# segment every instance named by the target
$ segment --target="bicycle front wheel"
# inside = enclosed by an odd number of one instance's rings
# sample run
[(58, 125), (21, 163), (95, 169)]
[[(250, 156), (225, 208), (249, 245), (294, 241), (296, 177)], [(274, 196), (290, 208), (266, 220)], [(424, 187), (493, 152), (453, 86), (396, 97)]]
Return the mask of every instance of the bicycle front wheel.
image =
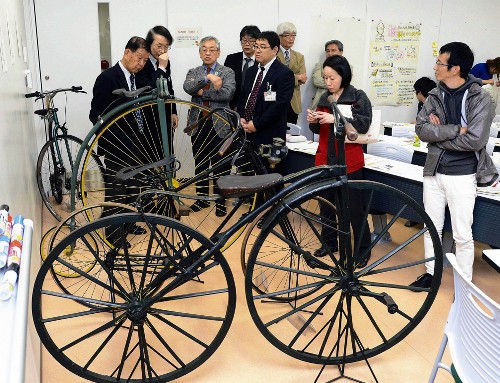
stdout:
[[(72, 212), (71, 203), (71, 179), (76, 156), (82, 144), (82, 140), (72, 135), (61, 135), (45, 143), (38, 156), (36, 173), (37, 183), (43, 203), (54, 217), (59, 221), (63, 219)], [(94, 183), (102, 183), (103, 175), (103, 168), (102, 163), (98, 156), (93, 151), (87, 152), (87, 163), (86, 172), (92, 179)], [(80, 189), (81, 181), (81, 176), (77, 178), (77, 195), (75, 209), (82, 206)], [(80, 174), (82, 169), (81, 165), (76, 174)]]
[[(141, 201), (143, 210), (171, 217), (198, 230), (208, 237), (233, 225), (241, 215), (253, 209), (254, 205), (254, 196), (235, 200), (225, 200), (217, 190), (216, 181), (220, 176), (229, 174), (231, 170), (231, 158), (241, 146), (241, 142), (235, 142), (231, 151), (222, 159), (217, 153), (226, 136), (234, 131), (227, 115), (217, 113), (207, 120), (202, 117), (208, 111), (204, 107), (189, 102), (177, 100), (163, 100), (166, 112), (166, 120), (161, 123), (158, 111), (159, 104), (155, 101), (149, 101), (136, 105), (107, 121), (90, 145), (91, 149), (103, 156), (106, 167), (106, 175), (102, 187), (96, 190), (89, 190), (85, 181), (90, 158), (90, 154), (85, 158), (82, 171), (83, 201), (84, 205), (98, 204), (103, 201), (134, 205), (140, 193), (156, 190), (161, 192), (149, 195)], [(253, 153), (243, 152), (232, 171), (239, 174), (252, 175), (260, 172)], [(125, 180), (116, 176), (125, 169), (146, 166), (164, 159), (172, 158), (174, 162), (151, 167)], [(180, 122), (175, 130), (172, 126), (172, 116), (175, 110)], [(160, 191), (179, 193), (187, 197), (173, 197)], [(189, 135), (183, 131), (186, 127), (195, 127)], [(202, 200), (193, 199), (188, 196), (199, 196)], [(227, 243), (232, 243), (241, 232)], [(232, 212), (234, 206), (238, 206), (237, 210)]]
[[(34, 284), (32, 306), (34, 322), (41, 341), (54, 358), (70, 371), (86, 379), (97, 382), (137, 383), (142, 382), (160, 383), (177, 379), (199, 366), (213, 354), (227, 334), (235, 312), (236, 292), (233, 276), (226, 260), (218, 250), (209, 257), (207, 253), (212, 247), (212, 242), (196, 231), (172, 219), (155, 215), (127, 213), (98, 219), (72, 232), (55, 247), (42, 265)], [(131, 246), (118, 252), (100, 237), (111, 226), (125, 233), (125, 228), (134, 224), (146, 227), (146, 234), (126, 236)], [(85, 264), (68, 262), (65, 252), (68, 247), (76, 247), (96, 263), (89, 271)], [(75, 278), (62, 278), (59, 283), (54, 283), (52, 269), (57, 268), (59, 263), (87, 282), (74, 284)], [(206, 254), (206, 259), (199, 259)]]
[[(320, 364), (338, 364), (355, 362), (377, 355), (398, 343), (414, 329), (429, 310), (439, 288), (442, 270), (442, 250), (436, 229), (422, 207), (404, 193), (385, 185), (366, 181), (348, 182), (349, 195), (361, 192), (365, 199), (364, 218), (359, 231), (346, 228), (349, 205), (340, 192), (342, 186), (336, 187), (325, 182), (310, 186), (286, 198), (256, 238), (248, 259), (245, 284), (247, 302), (252, 318), (265, 338), (282, 351), (300, 360)], [(369, 211), (376, 208), (377, 201), (388, 201), (395, 207), (392, 218), (382, 233), (367, 241), (362, 233), (370, 230), (367, 219)], [(435, 273), (431, 287), (421, 289), (408, 286), (424, 271), (423, 236), (429, 230), (434, 247)], [(324, 195), (332, 195), (336, 210), (332, 211), (319, 206)], [(424, 224), (423, 228), (405, 227), (403, 222), (408, 218)], [(293, 223), (297, 229), (292, 233), (283, 230), (285, 222)], [(381, 237), (392, 230), (392, 242), (382, 244)], [(337, 238), (340, 253), (330, 240), (332, 234)], [(332, 251), (317, 252), (328, 244)]]

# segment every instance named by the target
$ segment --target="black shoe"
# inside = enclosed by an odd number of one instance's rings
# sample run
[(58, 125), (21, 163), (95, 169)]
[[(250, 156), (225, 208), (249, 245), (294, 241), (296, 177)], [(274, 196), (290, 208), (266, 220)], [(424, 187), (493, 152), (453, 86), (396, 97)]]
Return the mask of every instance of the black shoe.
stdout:
[(430, 288), (432, 284), (433, 280), (433, 276), (429, 273), (426, 273), (421, 275), (412, 283), (408, 286), (414, 287), (423, 288)]
[(318, 249), (314, 252), (314, 256), (319, 258), (324, 257), (329, 254), (338, 252), (338, 249), (337, 249), (333, 247), (327, 247), (323, 246), (319, 249)]
[(371, 251), (369, 254), (357, 262), (356, 267), (357, 268), (364, 268), (368, 263), (371, 257)]
[(202, 200), (198, 200), (190, 206), (190, 208), (193, 212), (197, 212), (210, 206), (210, 203), (207, 201)]
[(133, 224), (127, 227), (127, 233), (131, 234), (140, 235), (146, 234), (147, 230), (140, 226), (137, 225), (137, 224)]
[(114, 250), (125, 249), (129, 249), (131, 246), (130, 242), (126, 240), (123, 240), (114, 238), (110, 238), (108, 237), (107, 239), (110, 244), (116, 249)]
[(217, 204), (216, 207), (216, 216), (218, 217), (222, 217), (226, 215), (227, 213), (227, 209), (225, 205), (221, 205)]

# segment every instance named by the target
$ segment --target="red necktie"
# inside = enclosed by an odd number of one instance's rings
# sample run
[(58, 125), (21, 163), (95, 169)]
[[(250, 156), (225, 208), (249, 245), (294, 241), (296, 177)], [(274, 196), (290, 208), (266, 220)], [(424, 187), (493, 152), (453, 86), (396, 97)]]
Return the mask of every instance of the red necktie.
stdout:
[(248, 121), (252, 120), (253, 116), (253, 113), (257, 99), (257, 95), (262, 82), (263, 77), (263, 73), (265, 68), (261, 66), (260, 71), (258, 75), (255, 83), (244, 111), (244, 118), (247, 122)]

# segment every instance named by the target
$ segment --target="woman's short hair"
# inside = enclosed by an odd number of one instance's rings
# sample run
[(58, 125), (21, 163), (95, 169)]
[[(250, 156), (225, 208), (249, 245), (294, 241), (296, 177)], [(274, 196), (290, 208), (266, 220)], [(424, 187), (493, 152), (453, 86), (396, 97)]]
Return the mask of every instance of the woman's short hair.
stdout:
[(337, 72), (342, 79), (341, 88), (345, 88), (350, 85), (352, 78), (352, 72), (348, 61), (345, 57), (341, 56), (333, 56), (326, 58), (323, 64), (323, 68), (327, 67), (327, 66), (331, 68)]

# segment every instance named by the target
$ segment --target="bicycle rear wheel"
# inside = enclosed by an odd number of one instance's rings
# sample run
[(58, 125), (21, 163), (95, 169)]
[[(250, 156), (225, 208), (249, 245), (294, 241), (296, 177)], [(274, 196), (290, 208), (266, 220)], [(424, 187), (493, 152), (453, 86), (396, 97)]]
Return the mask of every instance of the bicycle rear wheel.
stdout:
[[(370, 230), (365, 219), (357, 238), (346, 227), (347, 201), (341, 199), (339, 187), (332, 187), (327, 181), (310, 186), (287, 197), (273, 213), (272, 220), (263, 227), (249, 255), (245, 283), (247, 303), (252, 317), (260, 331), (274, 346), (295, 358), (316, 364), (338, 364), (355, 362), (375, 356), (395, 345), (413, 330), (429, 310), (438, 290), (442, 271), (442, 250), (436, 230), (423, 208), (407, 195), (385, 185), (366, 181), (348, 182), (349, 191), (362, 192), (366, 198), (365, 215), (381, 201), (391, 201), (394, 208), (392, 218), (385, 229), (364, 248), (361, 239), (364, 230)], [(423, 272), (423, 235), (428, 230), (434, 245), (435, 274), (430, 288), (420, 289), (407, 286)], [(336, 231), (340, 247), (340, 254), (333, 251), (321, 258), (314, 255), (326, 243), (321, 234), (324, 229)], [(335, 218), (322, 212), (317, 205), (318, 197), (325, 195), (331, 191), (337, 208)], [(283, 221), (301, 221), (299, 235), (291, 237), (281, 230)], [(408, 217), (424, 224), (423, 228), (405, 227), (404, 222)], [(379, 244), (380, 240), (389, 229), (394, 240), (390, 243)], [(264, 281), (259, 289), (255, 289), (256, 280)], [(367, 266), (362, 261), (371, 253)]]
[[(38, 156), (36, 174), (38, 187), (44, 204), (52, 215), (59, 221), (63, 220), (72, 211), (70, 202), (71, 194), (71, 186), (72, 168), (74, 164), (76, 156), (82, 144), (82, 140), (74, 136), (68, 135), (61, 135), (45, 143)], [(87, 163), (86, 170), (88, 182), (97, 183), (102, 183), (103, 175), (103, 166), (101, 161), (95, 153), (91, 151), (87, 153)], [(81, 175), (77, 180), (77, 195), (75, 209), (82, 206), (80, 190), (81, 182)], [(60, 164), (57, 154), (57, 150), (59, 150), (62, 162)], [(80, 165), (77, 174), (81, 173), (82, 168)]]
[[(219, 251), (201, 262), (200, 258), (214, 245), (197, 231), (168, 218), (155, 215), (126, 213), (103, 218), (90, 223), (72, 232), (55, 247), (41, 267), (34, 284), (32, 304), (34, 322), (41, 341), (54, 358), (70, 371), (84, 378), (97, 382), (148, 382), (157, 383), (174, 380), (192, 371), (212, 355), (225, 337), (234, 316), (236, 293), (233, 277), (228, 264)], [(111, 248), (99, 235), (109, 227), (132, 225), (137, 224), (147, 227), (147, 234), (126, 236), (133, 246), (120, 252)], [(87, 281), (86, 288), (71, 288), (72, 278), (65, 278), (60, 281), (67, 284), (65, 291), (55, 284), (51, 271), (59, 262)], [(96, 265), (90, 271), (65, 261), (64, 251), (69, 246), (78, 246), (96, 261)], [(87, 239), (96, 239), (97, 248)], [(101, 294), (87, 295), (90, 289)]]
[[(174, 191), (189, 197), (175, 197), (159, 193), (151, 195), (143, 200), (142, 209), (147, 212), (151, 212), (172, 217), (198, 230), (208, 237), (231, 226), (244, 213), (254, 209), (254, 197), (226, 201), (222, 198), (215, 200), (219, 194), (215, 186), (215, 179), (230, 172), (230, 159), (241, 144), (236, 141), (231, 152), (224, 157), (225, 166), (217, 162), (221, 159), (216, 154), (224, 140), (216, 132), (232, 133), (233, 127), (225, 114), (214, 114), (212, 119), (205, 120), (201, 119), (198, 126), (192, 116), (202, 116), (207, 111), (204, 107), (188, 102), (176, 100), (165, 100), (167, 135), (169, 141), (168, 150), (175, 158), (176, 162), (171, 165), (158, 166), (143, 171), (135, 177), (123, 182), (117, 180), (116, 174), (125, 168), (152, 164), (165, 158), (164, 150), (166, 145), (161, 138), (161, 130), (156, 101), (148, 101), (127, 110), (106, 122), (90, 145), (91, 149), (104, 156), (107, 174), (102, 188), (94, 191), (86, 189), (85, 174), (88, 167), (89, 155), (84, 159), (82, 172), (84, 205), (93, 205), (104, 201), (128, 204), (135, 204), (138, 194), (149, 190)], [(251, 175), (259, 173), (254, 154), (246, 152), (239, 159), (235, 171), (240, 174)], [(174, 105), (179, 119), (179, 127), (173, 130), (170, 123)], [(197, 126), (198, 131), (206, 133), (189, 136), (183, 130), (188, 126)], [(229, 213), (235, 204), (241, 204), (233, 214), (223, 214), (224, 210)], [(206, 200), (197, 202), (188, 196), (200, 196)], [(228, 244), (232, 243), (240, 235), (240, 230)], [(139, 124), (143, 128), (141, 133), (138, 128)]]

